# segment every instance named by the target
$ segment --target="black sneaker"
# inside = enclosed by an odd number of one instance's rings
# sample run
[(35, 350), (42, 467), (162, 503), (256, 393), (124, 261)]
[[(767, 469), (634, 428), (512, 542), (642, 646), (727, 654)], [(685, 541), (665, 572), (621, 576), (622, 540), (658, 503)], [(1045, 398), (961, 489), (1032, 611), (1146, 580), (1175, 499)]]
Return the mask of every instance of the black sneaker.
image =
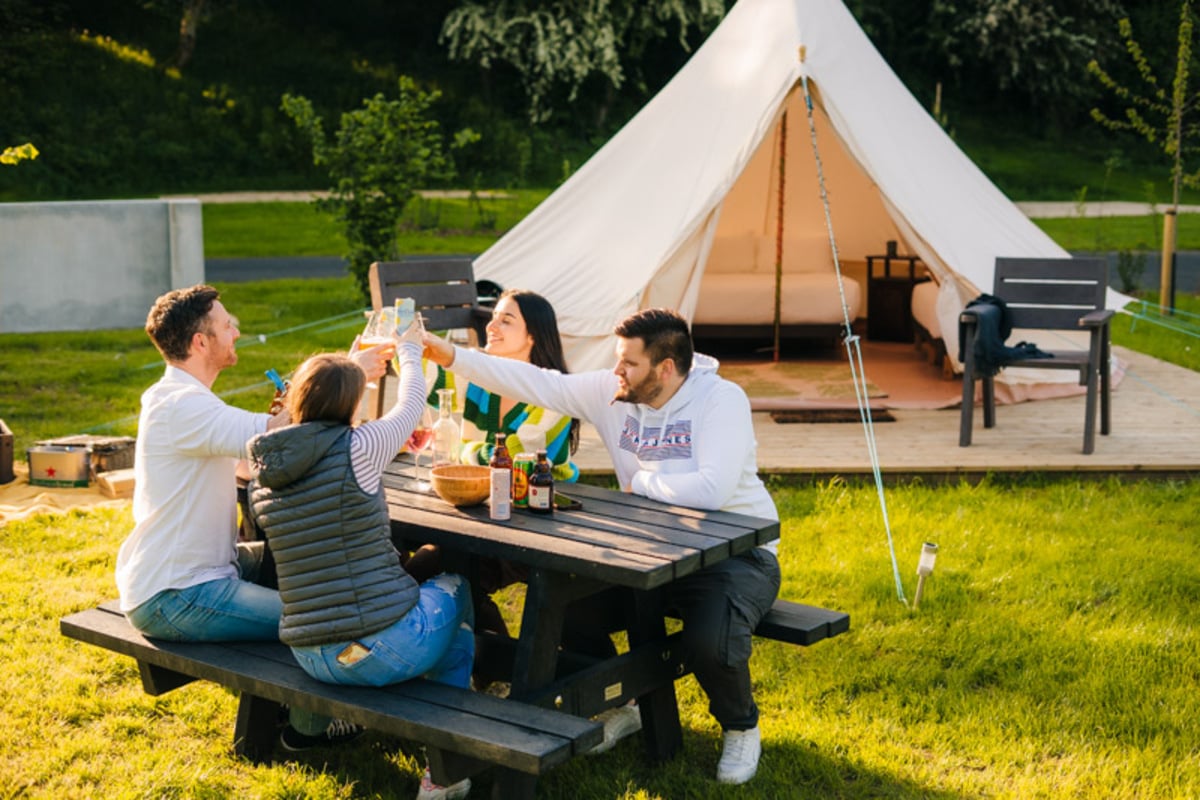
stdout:
[(280, 735), (280, 741), (283, 748), (291, 752), (299, 752), (318, 747), (328, 747), (347, 743), (361, 736), (364, 731), (363, 727), (335, 718), (322, 733), (315, 735), (307, 735), (300, 732), (289, 724), (283, 730)]

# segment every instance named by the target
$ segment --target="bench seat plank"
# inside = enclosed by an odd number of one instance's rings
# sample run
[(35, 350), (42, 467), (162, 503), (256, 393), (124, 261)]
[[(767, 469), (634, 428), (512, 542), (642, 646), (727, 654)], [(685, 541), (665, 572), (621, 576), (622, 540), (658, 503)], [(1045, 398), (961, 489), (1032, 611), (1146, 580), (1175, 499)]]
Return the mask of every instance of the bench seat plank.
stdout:
[(806, 646), (848, 631), (850, 626), (850, 619), (848, 613), (777, 599), (771, 609), (763, 618), (755, 630), (754, 635), (799, 645)]
[(64, 616), (59, 625), (64, 635), (132, 657), (143, 663), (195, 678), (209, 680), (250, 695), (345, 719), (375, 730), (536, 775), (592, 747), (602, 739), (601, 724), (551, 710), (433, 682), (416, 680), (380, 688), (343, 686), (318, 682), (299, 669), (286, 646), (276, 643), (177, 643), (148, 640), (134, 629), (112, 605)]

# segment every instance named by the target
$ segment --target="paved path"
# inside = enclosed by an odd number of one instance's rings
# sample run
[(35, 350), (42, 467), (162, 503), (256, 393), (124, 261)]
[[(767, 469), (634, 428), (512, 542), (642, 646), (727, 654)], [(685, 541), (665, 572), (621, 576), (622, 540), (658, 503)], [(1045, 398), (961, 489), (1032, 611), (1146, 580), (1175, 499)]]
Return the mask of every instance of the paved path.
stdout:
[[(1141, 216), (1165, 210), (1169, 206), (1120, 201), (1084, 203), (1081, 208), (1077, 203), (1065, 202), (1019, 201), (1015, 203), (1029, 218), (1099, 217), (1116, 216)], [(1200, 213), (1200, 205), (1180, 205), (1179, 213)]]
[[(1167, 206), (1123, 201), (1089, 202), (1082, 205), (1072, 202), (1044, 201), (1016, 201), (1016, 205), (1030, 218), (1056, 218), (1077, 216), (1090, 217), (1115, 216), (1136, 216), (1149, 214), (1157, 210), (1161, 212)], [(204, 203), (290, 202), (309, 202), (329, 195), (329, 191), (276, 191), (272, 190), (194, 194), (162, 195), (163, 199), (195, 198)], [(417, 192), (424, 197), (466, 198), (470, 196), (469, 190), (426, 190)], [(497, 198), (510, 196), (505, 192), (484, 190), (476, 193), (480, 198)], [(1180, 213), (1200, 213), (1200, 205), (1180, 205)]]
[[(330, 196), (330, 191), (256, 191), (191, 194), (161, 195), (159, 199), (197, 199), (204, 203), (292, 202), (308, 202)], [(418, 190), (417, 194), (426, 198), (444, 198), (465, 199), (471, 196), (471, 190)], [(476, 197), (485, 199), (506, 198), (512, 196), (504, 191), (482, 190), (475, 192)]]

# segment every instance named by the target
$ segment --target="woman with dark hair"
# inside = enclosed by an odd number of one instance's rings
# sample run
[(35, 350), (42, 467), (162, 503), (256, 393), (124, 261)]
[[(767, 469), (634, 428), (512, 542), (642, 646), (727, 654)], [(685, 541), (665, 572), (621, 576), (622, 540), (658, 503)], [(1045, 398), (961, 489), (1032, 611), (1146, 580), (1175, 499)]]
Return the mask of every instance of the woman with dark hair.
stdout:
[[(460, 575), (439, 574), (419, 584), (404, 567), (392, 542), (390, 521), (382, 489), (382, 472), (411, 434), (423, 410), (425, 392), (420, 359), (420, 323), (399, 340), (400, 385), (395, 406), (381, 418), (352, 427), (367, 381), (364, 372), (345, 355), (313, 355), (295, 371), (286, 401), (293, 424), (252, 438), (248, 446), (254, 477), (249, 489), (252, 514), (265, 535), (275, 560), (282, 613), (278, 633), (304, 671), (317, 680), (336, 684), (380, 686), (420, 677), (468, 688), (474, 655), (473, 615), (469, 583)], [(427, 769), (417, 799), (467, 796), (469, 780), (446, 788), (433, 785)], [(305, 738), (289, 728), (281, 735), (285, 748)]]
[[(455, 381), (455, 376), (427, 360), (426, 373), (430, 404), (437, 406), (436, 389), (455, 389), (455, 410), (462, 413), (462, 446), (459, 459), (466, 464), (487, 464), (493, 452), (496, 432), (506, 434), (506, 445), (511, 455), (545, 449), (557, 482), (575, 482), (579, 471), (569, 458), (579, 444), (579, 421), (554, 411), (491, 393), (476, 385)], [(509, 289), (500, 294), (487, 327), (486, 353), (516, 360), (567, 373), (554, 307), (543, 296), (529, 290)], [(481, 559), (477, 566), (478, 576), (472, 587), (475, 609), (476, 630), (508, 635), (507, 625), (491, 594), (507, 586), (527, 580), (527, 573), (521, 566), (497, 559)], [(435, 546), (427, 545), (412, 553), (405, 566), (413, 575), (430, 575), (441, 570), (440, 554)], [(489, 682), (488, 676), (476, 671), (477, 687)], [(482, 653), (477, 665), (485, 668), (488, 656)], [(482, 638), (477, 646), (484, 646), (487, 640)]]
[[(579, 421), (554, 411), (496, 395), (472, 384), (459, 384), (452, 375), (428, 361), (426, 380), (431, 404), (436, 406), (436, 389), (455, 389), (455, 410), (462, 412), (462, 442), (460, 461), (470, 464), (488, 464), (497, 433), (506, 433), (510, 455), (546, 449), (556, 481), (571, 482), (578, 478), (578, 470), (570, 460), (579, 443)], [(487, 341), (483, 351), (493, 355), (517, 360), (566, 373), (566, 365), (554, 309), (543, 296), (528, 290), (507, 290), (500, 295), (487, 328)]]

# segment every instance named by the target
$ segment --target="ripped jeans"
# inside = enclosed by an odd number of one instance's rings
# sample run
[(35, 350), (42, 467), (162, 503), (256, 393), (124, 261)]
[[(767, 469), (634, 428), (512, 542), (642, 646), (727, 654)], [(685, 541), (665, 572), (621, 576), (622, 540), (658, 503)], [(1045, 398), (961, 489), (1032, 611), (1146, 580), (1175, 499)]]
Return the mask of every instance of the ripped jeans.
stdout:
[(431, 680), (465, 688), (469, 687), (474, 656), (473, 611), (469, 584), (463, 576), (452, 574), (440, 574), (421, 584), (418, 602), (405, 616), (385, 629), (347, 641), (328, 644), (292, 647), (293, 654), (304, 671), (317, 680), (333, 684), (381, 686), (424, 676)]

